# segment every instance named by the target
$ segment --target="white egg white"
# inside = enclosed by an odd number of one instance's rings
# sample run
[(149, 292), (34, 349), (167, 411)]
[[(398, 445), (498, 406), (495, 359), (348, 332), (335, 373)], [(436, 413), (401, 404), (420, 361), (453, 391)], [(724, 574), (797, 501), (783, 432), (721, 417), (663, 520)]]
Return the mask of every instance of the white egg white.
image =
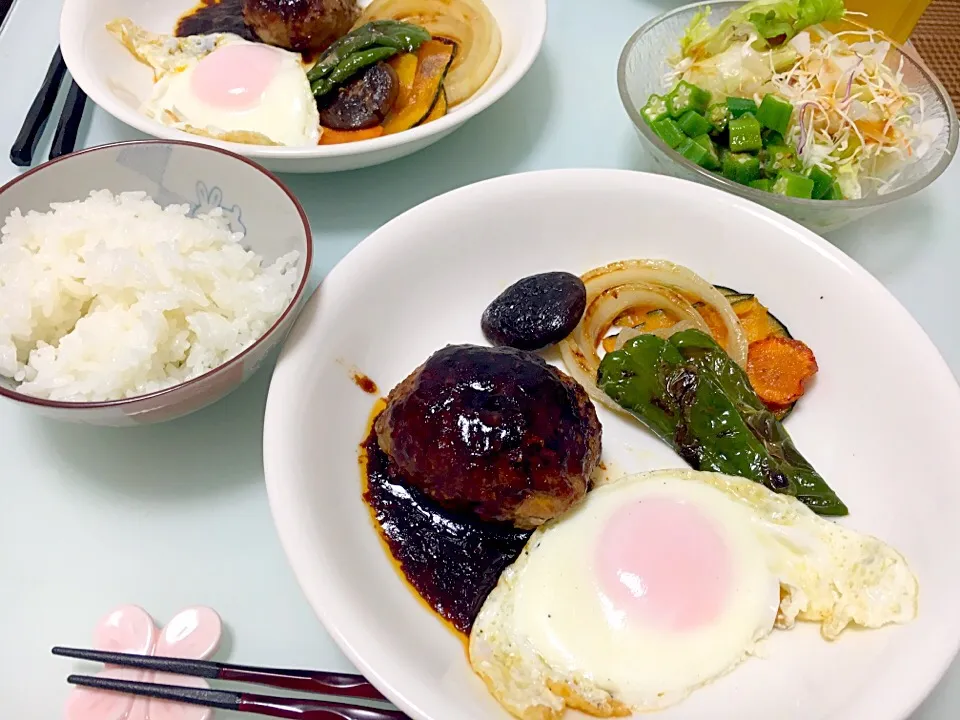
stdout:
[(108, 28), (134, 55), (154, 69), (155, 81), (150, 95), (141, 105), (140, 112), (166, 126), (194, 134), (225, 140), (253, 144), (296, 146), (316, 145), (320, 138), (319, 114), (300, 55), (278, 48), (269, 48), (280, 56), (280, 69), (254, 107), (242, 110), (228, 110), (212, 106), (196, 96), (192, 88), (193, 75), (199, 63), (210, 54), (228, 45), (255, 44), (235, 35), (223, 33), (183, 38), (150, 33), (126, 19), (112, 21)]
[[(834, 640), (850, 623), (867, 628), (910, 621), (916, 614), (918, 583), (903, 557), (884, 543), (818, 516), (796, 499), (774, 493), (747, 479), (683, 470), (667, 470), (630, 476), (591, 491), (579, 507), (534, 532), (518, 560), (506, 570), (486, 601), (472, 629), (469, 648), (471, 665), (501, 704), (515, 716), (529, 720), (558, 719), (568, 706), (602, 717), (662, 709), (736, 667), (774, 627), (789, 628), (798, 620), (820, 622), (823, 637)], [(721, 615), (709, 625), (677, 633), (625, 622), (611, 614), (595, 578), (594, 555), (604, 524), (620, 506), (651, 497), (666, 498), (694, 506), (721, 531), (733, 562), (731, 593)]]

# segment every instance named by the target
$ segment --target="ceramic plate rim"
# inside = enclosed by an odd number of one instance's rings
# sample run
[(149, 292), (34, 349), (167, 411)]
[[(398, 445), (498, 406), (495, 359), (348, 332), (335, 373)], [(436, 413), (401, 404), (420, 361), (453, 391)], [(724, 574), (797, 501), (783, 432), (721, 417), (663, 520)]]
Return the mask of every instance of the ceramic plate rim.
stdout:
[[(410, 716), (419, 720), (440, 720), (424, 712), (394, 681), (403, 671), (393, 658), (378, 657), (373, 647), (359, 647), (356, 639), (360, 617), (350, 608), (339, 588), (346, 584), (329, 580), (308, 585), (304, 577), (319, 576), (319, 561), (308, 554), (294, 521), (300, 513), (290, 499), (282, 478), (285, 462), (282, 447), (285, 434), (283, 399), (301, 385), (297, 373), (307, 336), (316, 340), (325, 323), (317, 307), (322, 293), (316, 292), (306, 305), (281, 352), (269, 389), (264, 420), (263, 455), (266, 486), (271, 512), (283, 550), (304, 595), (330, 635), (347, 658), (385, 695)], [(687, 194), (692, 202), (699, 195), (722, 199), (735, 211), (759, 215), (782, 231), (780, 242), (799, 242), (845, 270), (871, 291), (871, 295), (901, 315), (900, 320), (927, 342), (918, 350), (929, 373), (937, 373), (949, 387), (944, 404), (954, 420), (960, 421), (960, 386), (935, 345), (913, 316), (880, 281), (836, 246), (795, 222), (753, 202), (692, 181), (629, 170), (587, 168), (532, 171), (497, 177), (459, 188), (430, 199), (392, 219), (358, 244), (332, 269), (322, 283), (338, 286), (362, 271), (383, 245), (411, 241), (409, 237), (397, 240), (395, 230), (432, 213), (435, 207), (515, 186), (525, 188), (568, 182), (593, 183), (636, 183), (638, 188), (655, 177), (657, 183)], [(907, 718), (935, 688), (960, 651), (960, 617), (941, 626), (943, 640), (937, 647), (937, 660), (926, 679), (901, 698), (891, 718)]]
[(81, 30), (85, 29), (83, 9), (96, 0), (64, 0), (60, 15), (59, 35), (61, 52), (71, 75), (83, 91), (106, 112), (130, 127), (158, 139), (198, 142), (251, 158), (266, 160), (323, 160), (347, 157), (361, 157), (442, 136), (458, 127), (496, 103), (526, 75), (541, 51), (547, 28), (547, 0), (522, 0), (530, 5), (530, 17), (534, 22), (523, 28), (517, 56), (492, 83), (487, 84), (464, 105), (464, 111), (449, 114), (431, 123), (404, 132), (351, 144), (319, 145), (315, 147), (277, 147), (250, 145), (195, 136), (163, 125), (137, 112), (108, 93), (100, 91), (102, 83), (96, 79), (83, 59)]

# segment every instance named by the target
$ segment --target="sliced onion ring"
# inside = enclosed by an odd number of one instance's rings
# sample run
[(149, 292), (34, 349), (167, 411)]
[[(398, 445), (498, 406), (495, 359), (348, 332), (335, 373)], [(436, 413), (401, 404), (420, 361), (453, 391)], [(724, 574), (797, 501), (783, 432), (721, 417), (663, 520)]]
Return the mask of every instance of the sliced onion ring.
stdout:
[(569, 372), (587, 391), (595, 400), (613, 409), (619, 409), (596, 385), (596, 377), (600, 362), (597, 348), (613, 323), (624, 311), (634, 307), (643, 306), (668, 311), (680, 321), (689, 323), (709, 334), (709, 327), (688, 300), (669, 288), (643, 283), (629, 283), (608, 288), (590, 298), (588, 290), (588, 303), (580, 322), (573, 332), (561, 345), (561, 353)]
[(588, 307), (596, 296), (608, 288), (629, 283), (646, 283), (670, 288), (689, 297), (694, 297), (716, 310), (721, 318), (727, 331), (727, 341), (724, 348), (734, 361), (745, 368), (747, 360), (748, 343), (738, 317), (727, 299), (711, 284), (687, 268), (665, 260), (631, 260), (617, 262), (588, 272), (581, 277), (586, 286)]
[(631, 307), (643, 306), (666, 310), (674, 315), (678, 322), (710, 334), (709, 326), (686, 297), (696, 298), (715, 310), (723, 321), (727, 334), (725, 349), (734, 361), (745, 368), (747, 357), (747, 339), (739, 320), (728, 300), (711, 284), (685, 267), (664, 260), (631, 260), (617, 262), (588, 272), (582, 276), (587, 292), (586, 310), (577, 327), (559, 346), (568, 371), (587, 391), (594, 400), (614, 410), (621, 410), (596, 384), (600, 360), (597, 349), (614, 320)]
[(457, 44), (457, 54), (443, 83), (450, 107), (465, 101), (475, 94), (491, 75), (499, 60), (502, 48), (501, 33), (497, 21), (482, 0), (375, 0), (365, 8), (354, 28), (371, 21), (391, 19), (412, 23), (426, 28), (433, 36), (449, 40)]

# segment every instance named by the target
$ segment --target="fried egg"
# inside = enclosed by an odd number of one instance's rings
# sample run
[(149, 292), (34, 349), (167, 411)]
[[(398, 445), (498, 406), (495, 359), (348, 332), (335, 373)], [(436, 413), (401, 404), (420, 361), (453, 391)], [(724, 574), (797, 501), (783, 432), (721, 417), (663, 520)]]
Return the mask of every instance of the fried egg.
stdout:
[(742, 478), (684, 470), (667, 470), (630, 476), (591, 491), (579, 507), (537, 530), (486, 600), (472, 628), (469, 646), (470, 664), (504, 708), (523, 720), (553, 720), (569, 706), (603, 718), (665, 708), (736, 667), (775, 628), (788, 629), (798, 620), (820, 623), (821, 636), (832, 641), (850, 624), (868, 628), (911, 621), (917, 612), (918, 582), (902, 556), (884, 543), (818, 516), (794, 498), (773, 493), (760, 484)]
[(124, 19), (111, 22), (107, 27), (138, 59), (153, 68), (155, 81), (150, 95), (141, 105), (140, 112), (164, 125), (195, 134), (231, 141), (252, 144), (296, 146), (316, 145), (320, 137), (319, 114), (301, 58), (298, 54), (224, 33), (182, 38), (153, 34)]

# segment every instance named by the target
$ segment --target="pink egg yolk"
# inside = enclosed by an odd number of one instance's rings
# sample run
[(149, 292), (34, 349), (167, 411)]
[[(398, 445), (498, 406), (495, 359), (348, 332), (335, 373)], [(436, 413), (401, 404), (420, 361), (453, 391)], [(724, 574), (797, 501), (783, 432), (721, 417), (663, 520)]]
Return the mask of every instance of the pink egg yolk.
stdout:
[(279, 70), (281, 62), (281, 54), (271, 47), (255, 44), (233, 44), (219, 48), (202, 59), (194, 70), (191, 86), (196, 97), (208, 105), (228, 110), (246, 110), (256, 106)]
[(601, 590), (626, 621), (634, 621), (663, 630), (678, 631), (690, 630), (710, 623), (720, 616), (725, 606), (732, 582), (732, 563), (727, 543), (713, 521), (692, 505), (671, 499), (655, 497), (627, 505), (617, 510), (602, 533), (596, 553), (596, 566)]

